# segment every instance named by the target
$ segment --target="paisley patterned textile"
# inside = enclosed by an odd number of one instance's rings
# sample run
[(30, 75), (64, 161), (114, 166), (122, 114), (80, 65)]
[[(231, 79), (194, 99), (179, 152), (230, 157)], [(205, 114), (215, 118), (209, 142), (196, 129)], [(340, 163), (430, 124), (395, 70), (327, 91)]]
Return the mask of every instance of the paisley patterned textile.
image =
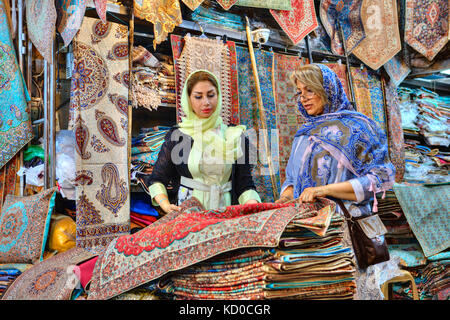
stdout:
[(344, 49), (341, 39), (339, 25), (341, 26), (344, 34), (345, 42), (348, 55), (358, 46), (365, 37), (365, 33), (361, 18), (361, 12), (362, 0), (321, 0), (319, 14), (324, 28), (331, 39), (331, 48), (333, 53), (341, 55), (344, 55)]
[(399, 55), (395, 56), (385, 64), (384, 63), (384, 68), (395, 86), (398, 87), (409, 74), (411, 70), (401, 57)]
[[(246, 126), (251, 143), (258, 147), (258, 160), (252, 171), (253, 178), (257, 191), (263, 202), (274, 202), (274, 193), (267, 161), (267, 157), (264, 146), (263, 140), (263, 131), (259, 114), (256, 91), (251, 61), (249, 52), (247, 48), (240, 47), (236, 47), (238, 66), (240, 118), (240, 124)], [(280, 190), (279, 171), (279, 144), (278, 137), (276, 133), (277, 126), (276, 117), (276, 107), (274, 95), (273, 73), (274, 53), (260, 50), (254, 50), (260, 84), (260, 88), (265, 112), (267, 133), (269, 139), (268, 144), (272, 159), (277, 188)]]
[(224, 8), (222, 9), (228, 10), (235, 4), (237, 4), (235, 3), (239, 1), (237, 0), (217, 0), (217, 2)]
[(386, 114), (387, 132), (389, 151), (390, 162), (393, 164), (396, 170), (395, 177), (395, 182), (402, 182), (405, 171), (405, 161), (404, 138), (403, 131), (401, 123), (402, 123), (399, 100), (396, 87), (392, 80), (386, 83), (384, 82), (385, 93), (386, 97)]
[(418, 241), (426, 257), (436, 254), (450, 247), (450, 204), (448, 200), (450, 196), (450, 189), (448, 185), (438, 186), (412, 186), (396, 183), (393, 187), (396, 196), (402, 208), (409, 225)]
[(179, 0), (134, 0), (134, 12), (137, 18), (144, 19), (150, 22), (154, 25), (154, 30), (155, 38), (153, 42), (154, 49), (159, 44), (167, 39), (168, 34), (172, 32), (174, 28), (182, 23), (182, 18)]
[(50, 0), (43, 0), (39, 1), (31, 0), (26, 0), (26, 18), (27, 28), (30, 39), (34, 45), (41, 54), (48, 62), (52, 62), (53, 37), (55, 32), (55, 26), (57, 18), (56, 10), (54, 1)]
[(222, 120), (226, 125), (239, 123), (239, 111), (237, 68), (236, 59), (235, 42), (229, 41), (225, 44), (216, 40), (186, 36), (182, 41), (179, 36), (172, 35), (171, 37), (176, 77), (177, 113), (177, 120), (179, 123), (184, 115), (181, 106), (181, 95), (187, 76), (197, 69), (202, 69), (210, 71), (219, 79), (222, 95)]
[(345, 64), (339, 63), (324, 63), (325, 65), (335, 72), (341, 82), (342, 85), (344, 89), (346, 95), (350, 102), (352, 99), (350, 92), (348, 78), (348, 72), (347, 67)]
[(182, 0), (186, 6), (187, 6), (193, 11), (205, 0)]
[(73, 267), (78, 264), (93, 257), (93, 255), (84, 249), (75, 247), (69, 250), (46, 259), (36, 264), (32, 267), (21, 274), (8, 289), (1, 300), (70, 300), (73, 290), (80, 286), (77, 276), (74, 272)]
[(94, 0), (97, 14), (104, 24), (105, 22), (106, 24), (106, 12), (107, 0)]
[(241, 6), (253, 7), (262, 8), (272, 9), (283, 10), (292, 10), (293, 8), (291, 4), (291, 0), (267, 0), (263, 1), (259, 0), (238, 0), (236, 4), (236, 5)]
[(449, 23), (448, 19), (449, 13), (449, 2), (446, 0), (406, 0), (405, 13), (405, 28), (404, 41), (421, 54), (431, 61), (448, 42), (449, 30)]
[(401, 50), (401, 43), (398, 23), (397, 8), (397, 0), (368, 0), (362, 2), (361, 16), (363, 23), (366, 36), (358, 46), (354, 49), (353, 54), (373, 70), (377, 70), (394, 56)]
[(48, 230), (50, 225), (50, 219), (54, 205), (56, 187), (31, 196), (23, 197), (7, 195), (0, 216), (0, 263), (34, 263), (42, 259), (42, 256), (45, 249)]
[(279, 131), (280, 157), (279, 163), (280, 169), (280, 181), (285, 181), (285, 169), (290, 156), (293, 137), (299, 128), (304, 122), (303, 118), (298, 110), (296, 99), (294, 97), (297, 90), (290, 80), (289, 78), (291, 73), (299, 67), (307, 63), (307, 59), (304, 58), (300, 59), (296, 56), (292, 56), (275, 53), (274, 77), (275, 85), (276, 119), (276, 124)]
[(72, 80), (70, 105), (74, 119), (74, 127), (76, 142), (76, 179), (77, 207), (76, 216), (77, 230), (76, 245), (94, 253), (101, 252), (113, 238), (129, 233), (130, 224), (127, 145), (129, 129), (121, 124), (127, 122), (128, 110), (128, 90), (125, 82), (118, 82), (113, 79), (116, 74), (123, 80), (128, 72), (128, 58), (127, 32), (123, 32), (123, 26), (109, 22), (104, 23), (100, 20), (86, 17), (80, 31), (74, 39), (74, 71)]
[(283, 232), (289, 222), (301, 213), (312, 210), (310, 206), (287, 204), (262, 204), (230, 206), (214, 210), (182, 212), (174, 214), (170, 213), (146, 228), (130, 236), (123, 236), (111, 242), (106, 251), (100, 255), (94, 270), (88, 299), (93, 300), (110, 298), (145, 283), (158, 278), (171, 271), (179, 270), (205, 260), (222, 253), (241, 248), (264, 247), (276, 247)]
[(55, 2), (58, 15), (58, 21), (57, 30), (61, 35), (63, 39), (65, 46), (68, 46), (73, 39), (80, 28), (83, 20), (86, 8), (86, 0), (58, 0)]
[(384, 101), (380, 78), (374, 73), (369, 71), (365, 68), (361, 69), (352, 67), (351, 70), (352, 75), (354, 92), (355, 96), (357, 111), (376, 121), (380, 128), (386, 133), (386, 123), (384, 111)]
[(314, 0), (291, 0), (292, 10), (275, 10), (271, 9), (270, 11), (272, 15), (291, 40), (296, 45), (302, 41), (305, 36), (318, 27), (318, 23), (314, 6)]
[(8, 18), (4, 2), (1, 0), (0, 3), (0, 169), (19, 151), (31, 140), (33, 136), (27, 104), (29, 97), (17, 60), (13, 43), (10, 34), (9, 25), (7, 22)]

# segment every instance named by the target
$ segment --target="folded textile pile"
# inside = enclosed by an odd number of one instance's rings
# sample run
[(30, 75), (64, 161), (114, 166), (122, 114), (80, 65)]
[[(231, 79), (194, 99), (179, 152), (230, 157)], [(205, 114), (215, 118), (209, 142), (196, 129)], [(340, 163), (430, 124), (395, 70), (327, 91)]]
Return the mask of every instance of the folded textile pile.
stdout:
[(173, 62), (170, 57), (163, 55), (158, 55), (159, 59), (145, 48), (139, 45), (133, 48), (133, 62), (132, 99), (133, 107), (137, 107), (141, 106), (151, 110), (155, 110), (162, 104), (175, 104), (176, 99), (175, 90), (175, 80)]
[(316, 204), (310, 204), (310, 210), (306, 210), (289, 222), (281, 236), (278, 247), (273, 249), (263, 248), (241, 249), (219, 255), (200, 263), (196, 264), (170, 275), (159, 283), (160, 293), (171, 296), (176, 299), (274, 299), (280, 298), (301, 299), (352, 299), (356, 289), (354, 274), (355, 270), (352, 249), (342, 244), (344, 218), (335, 210), (335, 206), (328, 205), (319, 210)]
[(352, 299), (356, 289), (356, 285), (354, 276), (355, 268), (352, 249), (342, 244), (343, 232), (343, 225), (345, 221), (341, 215), (330, 208), (325, 207), (321, 211), (323, 217), (300, 217), (292, 221), (287, 227), (280, 240), (280, 244), (276, 250), (276, 257), (266, 262), (265, 271), (265, 296), (269, 299), (283, 298), (296, 299)]
[(159, 213), (155, 210), (151, 204), (151, 201), (149, 196), (145, 194), (141, 193), (132, 193), (130, 200), (130, 220), (135, 224), (143, 228), (151, 224), (156, 221), (159, 217)]
[(16, 279), (22, 272), (21, 271), (17, 269), (12, 268), (10, 269), (0, 269), (0, 299), (6, 291), (7, 289)]
[(131, 161), (135, 166), (141, 163), (145, 163), (153, 166), (157, 159), (159, 152), (164, 141), (165, 136), (171, 127), (159, 126), (148, 128), (141, 128), (138, 136), (132, 138), (131, 157)]

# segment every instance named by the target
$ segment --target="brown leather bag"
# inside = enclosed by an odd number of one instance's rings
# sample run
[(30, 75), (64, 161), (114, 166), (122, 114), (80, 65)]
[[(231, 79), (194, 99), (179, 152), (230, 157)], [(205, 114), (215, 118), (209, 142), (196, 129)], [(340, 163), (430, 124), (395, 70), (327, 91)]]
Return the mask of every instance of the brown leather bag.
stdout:
[(354, 251), (359, 268), (364, 269), (371, 265), (390, 260), (388, 248), (385, 239), (384, 234), (388, 232), (380, 218), (377, 214), (372, 215), (368, 217), (357, 219), (351, 216), (341, 200), (337, 200), (337, 202), (341, 208), (347, 220), (351, 239)]

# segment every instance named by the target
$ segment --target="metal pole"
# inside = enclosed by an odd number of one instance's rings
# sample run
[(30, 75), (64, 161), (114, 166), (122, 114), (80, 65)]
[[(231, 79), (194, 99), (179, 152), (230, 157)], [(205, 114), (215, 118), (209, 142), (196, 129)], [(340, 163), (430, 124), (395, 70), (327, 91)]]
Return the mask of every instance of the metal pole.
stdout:
[(309, 35), (306, 35), (305, 40), (306, 47), (308, 55), (309, 63), (312, 64), (313, 62), (312, 52), (311, 52), (309, 39)]
[(44, 130), (43, 134), (44, 154), (44, 189), (49, 189), (49, 181), (48, 177), (49, 167), (49, 133), (48, 135), (49, 129), (49, 98), (48, 90), (49, 84), (49, 79), (48, 75), (49, 71), (49, 66), (47, 61), (44, 61), (44, 71), (43, 78), (44, 82), (43, 95), (44, 117)]
[(351, 68), (348, 56), (343, 29), (340, 23), (338, 22), (339, 27), (342, 40), (342, 41), (346, 63), (348, 69), (349, 83), (350, 91), (353, 104), (354, 102), (355, 110), (356, 108), (356, 102), (354, 94), (353, 84), (351, 72)]

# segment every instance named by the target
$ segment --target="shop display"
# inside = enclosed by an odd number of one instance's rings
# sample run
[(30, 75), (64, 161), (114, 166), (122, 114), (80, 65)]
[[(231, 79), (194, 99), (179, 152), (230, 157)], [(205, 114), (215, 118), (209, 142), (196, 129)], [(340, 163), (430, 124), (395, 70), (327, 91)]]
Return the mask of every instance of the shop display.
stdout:
[[(128, 1), (102, 0), (0, 1), (0, 300), (267, 300), (358, 300), (446, 300), (450, 299), (449, 203), (450, 189), (450, 98), (447, 84), (449, 7), (447, 0), (138, 0)], [(158, 164), (170, 153), (160, 149), (174, 126), (187, 128), (190, 117), (184, 114), (187, 99), (181, 100), (185, 79), (197, 69), (209, 70), (219, 79), (223, 123), (230, 127), (245, 126), (246, 157), (251, 164), (251, 176), (259, 196), (248, 204), (220, 206), (224, 202), (216, 196), (203, 207), (200, 190), (176, 192), (180, 183), (169, 177), (164, 185), (171, 210), (151, 198), (147, 177), (161, 175)], [(311, 203), (300, 203), (285, 193), (293, 167), (286, 167), (293, 151), (299, 152), (289, 163), (301, 163), (292, 193), (297, 196), (306, 188), (318, 192), (319, 179), (336, 180), (352, 171), (357, 181), (367, 171), (368, 183), (350, 181), (358, 201), (344, 201), (351, 216), (379, 215), (390, 259), (362, 269), (358, 266), (345, 215), (334, 200), (320, 197)], [(301, 106), (314, 95), (291, 81), (292, 71), (310, 63), (321, 63), (323, 89), (337, 88), (319, 116), (310, 116)], [(293, 148), (294, 137), (305, 132), (311, 147)], [(207, 186), (219, 165), (208, 167), (199, 159)], [(245, 190), (250, 174), (233, 181), (232, 189)], [(188, 160), (175, 169), (187, 172), (197, 162)], [(407, 270), (415, 282), (394, 282)], [(318, 153), (314, 146), (321, 140), (331, 147)], [(330, 110), (331, 105), (349, 110), (344, 115)], [(334, 122), (321, 122), (327, 112)], [(377, 124), (361, 132), (364, 123)], [(367, 141), (386, 141), (375, 146)], [(338, 163), (332, 174), (328, 166)]]

